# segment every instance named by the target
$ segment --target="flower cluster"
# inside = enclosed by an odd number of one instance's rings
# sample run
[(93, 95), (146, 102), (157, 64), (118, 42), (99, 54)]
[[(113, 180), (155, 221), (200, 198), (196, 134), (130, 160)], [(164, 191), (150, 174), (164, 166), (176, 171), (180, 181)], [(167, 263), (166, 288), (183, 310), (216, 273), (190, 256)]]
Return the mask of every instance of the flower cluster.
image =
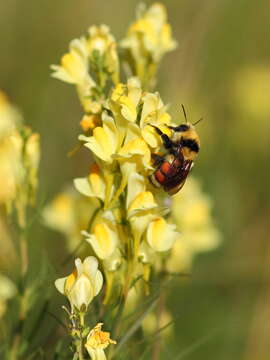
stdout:
[(167, 16), (166, 9), (161, 3), (155, 3), (147, 9), (143, 3), (137, 8), (137, 20), (130, 25), (126, 37), (122, 40), (121, 45), (126, 51), (127, 55), (127, 60), (134, 74), (140, 78), (144, 86), (152, 86), (155, 77), (158, 65), (165, 53), (166, 53), (175, 49), (177, 45), (176, 41), (172, 37), (170, 24), (167, 21)]
[(32, 132), (30, 128), (22, 125), (22, 117), (18, 111), (8, 100), (5, 94), (0, 91), (0, 169), (1, 177), (0, 202), (6, 204), (9, 209), (16, 208), (20, 226), (25, 226), (25, 214), (27, 206), (34, 203), (38, 182), (37, 175), (40, 157), (39, 140), (39, 134)]

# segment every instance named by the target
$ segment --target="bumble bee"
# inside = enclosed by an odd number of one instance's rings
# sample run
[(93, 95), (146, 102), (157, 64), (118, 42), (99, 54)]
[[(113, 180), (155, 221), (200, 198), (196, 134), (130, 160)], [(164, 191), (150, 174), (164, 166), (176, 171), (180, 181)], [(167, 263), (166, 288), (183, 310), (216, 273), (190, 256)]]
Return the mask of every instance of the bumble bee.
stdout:
[(151, 125), (161, 137), (164, 147), (168, 152), (163, 156), (156, 154), (152, 154), (152, 158), (156, 169), (149, 177), (150, 181), (154, 186), (162, 188), (171, 195), (175, 194), (182, 188), (191, 169), (194, 161), (200, 149), (200, 142), (199, 137), (195, 129), (195, 125), (203, 119), (199, 120), (193, 124), (189, 123), (187, 120), (185, 109), (182, 104), (182, 107), (186, 122), (176, 127), (166, 125), (173, 131), (171, 138), (160, 130), (157, 126)]

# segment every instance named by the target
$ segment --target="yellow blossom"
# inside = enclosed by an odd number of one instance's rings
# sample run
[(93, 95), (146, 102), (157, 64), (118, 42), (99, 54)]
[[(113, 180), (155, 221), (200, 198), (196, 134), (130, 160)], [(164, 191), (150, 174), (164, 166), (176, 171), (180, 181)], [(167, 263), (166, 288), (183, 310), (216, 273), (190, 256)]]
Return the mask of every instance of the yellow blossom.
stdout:
[(105, 111), (102, 114), (103, 127), (96, 127), (93, 131), (93, 136), (89, 137), (82, 135), (79, 136), (79, 140), (85, 141), (84, 146), (88, 148), (100, 159), (111, 164), (113, 161), (112, 155), (116, 153), (118, 145), (118, 134), (116, 126), (113, 118), (109, 116)]
[(85, 345), (86, 348), (92, 360), (106, 360), (106, 356), (104, 350), (105, 349), (111, 344), (116, 344), (116, 341), (110, 339), (110, 333), (101, 331), (101, 330), (103, 323), (98, 323), (89, 333), (87, 337), (87, 341)]
[(104, 178), (100, 172), (100, 170), (99, 166), (95, 163), (90, 167), (90, 172), (87, 178), (78, 178), (74, 180), (74, 184), (76, 189), (82, 194), (89, 197), (94, 197), (98, 198), (103, 201), (105, 200), (105, 193), (106, 187)]
[(159, 217), (152, 221), (149, 225), (147, 229), (146, 235), (146, 239), (149, 245), (156, 251), (160, 252), (169, 250), (172, 246), (176, 239), (179, 235), (176, 230), (176, 226), (173, 224), (168, 223), (161, 217)]
[(95, 225), (91, 234), (90, 234), (85, 231), (84, 230), (82, 234), (86, 236), (86, 240), (90, 243), (94, 250), (97, 256), (101, 259), (107, 259), (112, 256), (116, 249), (118, 242), (118, 235), (116, 226), (112, 223), (103, 221), (104, 222), (99, 222)]
[(87, 41), (84, 37), (72, 40), (69, 47), (69, 52), (64, 55), (61, 59), (61, 65), (52, 65), (51, 67), (54, 71), (52, 75), (54, 77), (68, 83), (75, 84), (84, 89), (84, 95), (90, 95), (90, 91), (91, 87), (95, 86), (95, 82), (91, 78), (88, 72), (89, 64), (89, 57)]
[(136, 78), (129, 78), (127, 84), (127, 85), (120, 83), (116, 86), (112, 93), (111, 98), (113, 105), (113, 110), (116, 110), (115, 107), (117, 104), (119, 106), (122, 117), (126, 120), (131, 122), (135, 122), (137, 118), (137, 107), (139, 103), (141, 96), (142, 92), (139, 80)]
[(162, 145), (161, 139), (155, 130), (151, 125), (158, 126), (163, 132), (169, 136), (171, 135), (171, 130), (165, 125), (169, 125), (171, 121), (170, 115), (166, 112), (167, 108), (164, 105), (158, 93), (152, 94), (154, 93), (145, 93), (142, 99), (143, 104), (140, 122), (140, 126), (142, 130), (142, 135), (144, 139), (152, 148), (156, 148)]
[(98, 295), (102, 287), (103, 282), (103, 278), (102, 274), (98, 268), (98, 262), (96, 258), (92, 256), (88, 256), (82, 263), (78, 257), (75, 261), (75, 269), (69, 276), (55, 280), (55, 285), (59, 292), (67, 296), (72, 308), (76, 307), (75, 308), (80, 311), (85, 311), (90, 303), (94, 297)]

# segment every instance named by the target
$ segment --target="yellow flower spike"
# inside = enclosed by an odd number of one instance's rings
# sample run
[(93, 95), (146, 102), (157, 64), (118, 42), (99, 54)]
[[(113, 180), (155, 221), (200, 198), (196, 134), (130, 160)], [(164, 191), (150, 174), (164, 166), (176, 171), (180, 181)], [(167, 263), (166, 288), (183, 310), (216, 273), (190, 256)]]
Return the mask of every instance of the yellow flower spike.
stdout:
[(82, 194), (89, 197), (94, 197), (98, 198), (103, 201), (105, 200), (105, 194), (106, 188), (105, 181), (101, 173), (100, 174), (100, 169), (96, 163), (95, 163), (91, 165), (89, 177), (85, 178), (76, 178), (74, 181), (74, 185), (77, 190)]
[(108, 259), (113, 254), (116, 249), (119, 240), (116, 226), (112, 223), (106, 222), (100, 222), (95, 225), (91, 234), (90, 234), (85, 231), (81, 232), (86, 236), (86, 241), (90, 243), (96, 254), (101, 260)]
[(167, 221), (160, 217), (151, 222), (148, 227), (147, 230), (146, 235), (146, 239), (149, 245), (156, 251), (161, 252), (169, 250), (172, 246), (176, 239), (179, 235), (180, 234), (176, 232), (176, 227), (174, 224), (170, 224), (166, 222)]
[(82, 263), (78, 257), (75, 261), (76, 268), (69, 276), (55, 280), (55, 285), (58, 291), (63, 294), (67, 296), (73, 310), (74, 307), (79, 310), (84, 309), (85, 312), (92, 299), (100, 292), (103, 282), (103, 277), (101, 273), (98, 269), (98, 262), (96, 258), (92, 256), (88, 256)]
[(147, 8), (143, 5), (138, 8), (138, 14), (137, 19), (129, 28), (126, 38), (122, 40), (121, 45), (124, 48), (129, 52), (130, 58), (130, 64), (132, 69), (135, 68), (135, 74), (145, 83), (152, 80), (156, 72), (157, 66), (164, 54), (176, 48), (177, 44), (175, 40), (172, 38), (170, 25), (167, 22), (167, 14), (166, 9), (162, 4), (156, 3)]
[(113, 36), (110, 31), (109, 27), (105, 25), (98, 26), (91, 26), (88, 31), (89, 31), (88, 48), (89, 54), (91, 59), (97, 51), (102, 58), (107, 72), (111, 74), (112, 79), (114, 83), (118, 83), (119, 79), (119, 61), (117, 51), (117, 45)]
[(110, 333), (101, 331), (101, 330), (103, 323), (98, 323), (89, 333), (87, 337), (87, 340), (85, 346), (92, 360), (106, 360), (106, 356), (104, 350), (105, 349), (111, 344), (116, 344), (116, 341), (110, 339)]
[(99, 158), (105, 162), (111, 164), (113, 161), (112, 155), (116, 153), (119, 143), (118, 132), (116, 126), (112, 117), (108, 116), (106, 112), (103, 112), (102, 115), (103, 127), (96, 127), (93, 132), (93, 136), (89, 137), (82, 135), (78, 136), (80, 141), (85, 141), (84, 146), (88, 148)]

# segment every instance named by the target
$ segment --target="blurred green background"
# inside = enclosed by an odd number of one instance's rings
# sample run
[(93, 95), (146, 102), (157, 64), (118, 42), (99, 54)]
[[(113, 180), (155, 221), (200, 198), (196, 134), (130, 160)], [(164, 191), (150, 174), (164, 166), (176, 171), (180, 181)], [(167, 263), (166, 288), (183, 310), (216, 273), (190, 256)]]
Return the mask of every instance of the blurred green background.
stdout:
[[(179, 43), (178, 49), (166, 56), (160, 68), (158, 88), (165, 103), (171, 103), (171, 112), (179, 122), (182, 117), (179, 104), (184, 103), (190, 119), (196, 120), (201, 116), (205, 119), (198, 128), (201, 137), (202, 149), (193, 174), (202, 181), (205, 190), (213, 199), (215, 220), (223, 236), (223, 245), (214, 252), (199, 256), (194, 263), (191, 281), (180, 284), (179, 280), (174, 282), (169, 302), (176, 321), (174, 338), (164, 351), (163, 359), (208, 359), (213, 356), (217, 359), (267, 360), (270, 353), (270, 248), (268, 227), (270, 215), (269, 201), (270, 85), (270, 2), (266, 0), (256, 2), (252, 0), (190, 0), (174, 1), (165, 1), (176, 39)], [(73, 87), (50, 78), (49, 64), (58, 63), (62, 54), (66, 51), (70, 40), (84, 34), (89, 25), (104, 23), (109, 25), (118, 40), (122, 38), (134, 16), (135, 7), (138, 1), (50, 0), (1, 0), (0, 5), (0, 86), (23, 112), (26, 122), (42, 135), (41, 196), (46, 201), (59, 191), (67, 181), (85, 174), (86, 165), (75, 158), (68, 159), (67, 152), (75, 146), (82, 112)], [(35, 235), (42, 238), (53, 262), (57, 263), (64, 241), (60, 236), (44, 228)]]

